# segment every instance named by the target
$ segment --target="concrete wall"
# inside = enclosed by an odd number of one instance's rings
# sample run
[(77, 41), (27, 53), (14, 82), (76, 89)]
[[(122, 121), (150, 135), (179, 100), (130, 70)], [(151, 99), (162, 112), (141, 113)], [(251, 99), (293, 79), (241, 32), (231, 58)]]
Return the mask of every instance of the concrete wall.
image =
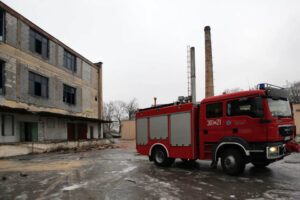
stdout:
[(0, 95), (0, 104), (6, 100), (11, 100), (16, 101), (16, 67), (17, 59), (16, 59), (5, 54), (1, 54), (0, 52), (0, 59), (4, 61), (5, 63), (5, 95)]
[[(0, 95), (0, 105), (15, 108), (21, 108), (34, 112), (45, 111), (65, 115), (69, 115), (93, 118), (98, 118), (99, 109), (98, 104), (102, 102), (102, 95), (98, 93), (98, 87), (102, 92), (102, 81), (99, 82), (99, 68), (92, 64), (80, 55), (76, 53), (76, 71), (72, 71), (64, 67), (64, 50), (73, 51), (56, 39), (41, 30), (37, 30), (36, 26), (17, 14), (7, 11), (5, 19), (5, 42), (0, 41), (0, 59), (5, 62), (5, 93)], [(38, 123), (38, 140), (41, 141), (67, 140), (67, 127), (68, 119), (63, 119), (43, 117), (36, 115), (27, 115), (13, 114), (15, 119), (14, 124), (14, 135), (8, 136), (1, 136), (1, 129), (0, 132), (0, 143), (11, 142), (20, 142), (20, 122), (34, 122)], [(30, 71), (41, 75), (48, 78), (48, 98), (39, 97), (29, 94), (29, 73)], [(40, 34), (48, 38), (49, 43), (48, 50), (49, 58), (42, 58), (42, 56), (30, 50), (30, 28), (40, 31)], [(63, 101), (63, 83), (76, 88), (76, 101), (75, 105), (71, 105)], [(93, 127), (94, 138), (98, 138), (99, 135), (103, 135), (103, 130), (98, 123), (88, 123), (88, 133), (87, 137), (91, 139), (90, 132), (90, 127)]]
[(2, 127), (2, 119), (3, 115), (12, 115), (14, 119), (14, 135), (10, 134), (12, 133), (7, 133), (10, 135), (6, 135), (2, 136), (2, 128), (0, 128), (0, 143), (13, 142), (20, 142), (20, 123), (23, 122), (34, 122), (38, 123), (38, 139), (39, 141), (43, 141), (44, 139), (44, 130), (43, 125), (44, 127), (44, 122), (40, 120), (40, 119), (38, 116), (34, 115), (23, 115), (11, 113), (0, 112), (0, 127)]
[[(0, 42), (0, 59), (5, 61), (5, 73), (6, 77), (5, 88), (6, 92), (5, 95), (0, 95), (0, 105), (13, 107), (24, 108), (34, 111), (41, 110), (58, 113), (81, 116), (86, 116), (94, 118), (98, 118), (98, 104), (100, 95), (98, 95), (98, 68), (82, 60), (81, 57), (76, 57), (76, 72), (71, 71), (63, 66), (64, 62), (64, 49), (63, 44), (59, 43), (56, 39), (49, 38), (49, 58), (44, 59), (38, 54), (30, 50), (30, 28), (31, 24), (18, 17), (6, 12), (6, 38), (5, 43)], [(33, 96), (28, 93), (28, 71), (32, 71), (49, 78), (49, 98), (47, 99)], [(76, 88), (76, 105), (69, 105), (63, 102), (63, 83)], [(45, 36), (47, 34), (40, 33)]]
[(53, 143), (44, 143), (40, 142), (28, 143), (8, 144), (0, 144), (0, 158), (15, 156), (26, 155), (32, 153), (42, 153), (54, 151), (61, 149), (71, 149), (79, 147), (92, 146), (97, 146), (112, 143), (108, 140), (106, 139), (98, 139), (100, 140), (79, 141), (70, 141)]
[(124, 139), (135, 139), (136, 137), (136, 121), (134, 120), (125, 120), (121, 122), (121, 138)]
[(299, 137), (300, 135), (300, 104), (293, 104), (293, 111), (295, 120), (296, 128), (296, 132)]
[(14, 46), (15, 48), (17, 45), (17, 18), (8, 13), (7, 12), (5, 18), (6, 28), (6, 42), (10, 45)]
[(30, 29), (28, 25), (22, 22), (20, 22), (21, 26), (20, 46), (21, 50), (26, 52), (29, 53), (30, 53), (29, 48), (30, 48), (29, 45)]
[(63, 140), (67, 140), (67, 119), (50, 117), (43, 117), (42, 120), (44, 127), (43, 131), (42, 131), (44, 136), (44, 140), (47, 141)]
[[(98, 123), (88, 123), (88, 129), (87, 138), (89, 139), (93, 138), (95, 139), (99, 138), (103, 138), (99, 132)], [(91, 137), (91, 131), (90, 133), (91, 128), (89, 127), (93, 127), (93, 137)]]
[[(71, 121), (67, 118), (46, 117), (37, 115), (33, 115), (15, 114), (10, 113), (0, 112), (0, 143), (15, 142), (21, 142), (20, 135), (21, 129), (20, 131), (21, 122), (34, 122), (38, 124), (38, 141), (62, 141), (67, 140), (68, 136), (67, 131), (67, 123), (71, 122), (74, 123), (82, 123), (82, 121)], [(12, 115), (14, 120), (14, 135), (11, 133), (7, 133), (2, 137), (2, 115)], [(88, 140), (92, 138), (91, 136), (90, 127), (93, 127), (93, 139), (102, 138), (98, 127), (98, 123), (90, 122), (90, 123), (86, 122), (88, 128), (87, 135)]]
[[(56, 107), (56, 103), (55, 99), (56, 95), (55, 87), (50, 87), (56, 85), (56, 81), (55, 76), (53, 76), (40, 68), (39, 67), (31, 66), (25, 63), (20, 63), (20, 102), (29, 103), (33, 104), (37, 106), (48, 107), (52, 108)], [(33, 72), (37, 74), (41, 75), (47, 78), (48, 78), (48, 86), (50, 86), (48, 89), (48, 98), (35, 96), (31, 94), (29, 94), (29, 72)]]

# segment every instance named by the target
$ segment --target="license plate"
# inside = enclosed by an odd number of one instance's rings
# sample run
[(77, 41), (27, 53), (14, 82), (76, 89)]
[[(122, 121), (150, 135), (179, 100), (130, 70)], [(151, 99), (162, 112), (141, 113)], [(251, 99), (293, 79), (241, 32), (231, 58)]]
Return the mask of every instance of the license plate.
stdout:
[(285, 136), (284, 140), (290, 140), (290, 136)]

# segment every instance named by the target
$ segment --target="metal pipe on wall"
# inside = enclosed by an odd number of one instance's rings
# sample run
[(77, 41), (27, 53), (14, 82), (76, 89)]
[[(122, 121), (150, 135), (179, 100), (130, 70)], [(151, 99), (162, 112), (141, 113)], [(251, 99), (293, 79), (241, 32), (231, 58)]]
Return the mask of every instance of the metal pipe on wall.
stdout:
[(190, 58), (191, 64), (191, 92), (192, 102), (195, 103), (196, 101), (196, 84), (195, 67), (195, 49), (196, 48), (192, 47), (190, 49), (190, 56), (191, 60)]

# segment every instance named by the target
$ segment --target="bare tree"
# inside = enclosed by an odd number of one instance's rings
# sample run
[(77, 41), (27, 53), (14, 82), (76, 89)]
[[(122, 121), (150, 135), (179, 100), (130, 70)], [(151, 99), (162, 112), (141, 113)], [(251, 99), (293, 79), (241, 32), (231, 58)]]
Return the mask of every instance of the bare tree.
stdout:
[(104, 103), (103, 110), (103, 116), (104, 120), (110, 121), (112, 123), (105, 123), (104, 126), (104, 132), (109, 132), (116, 131), (121, 132), (121, 121), (125, 119), (129, 119), (129, 120), (133, 119), (136, 112), (137, 112), (138, 108), (137, 100), (135, 98), (126, 103), (125, 102), (119, 100), (115, 101), (111, 101), (108, 103)]
[(135, 115), (138, 110), (138, 105), (137, 100), (138, 99), (134, 98), (131, 100), (127, 103), (126, 102), (125, 109), (125, 110), (129, 120), (131, 120), (135, 118)]
[[(111, 100), (109, 103), (104, 103), (103, 106), (103, 119), (110, 122), (113, 122), (114, 118), (114, 104)], [(104, 132), (111, 132), (113, 128), (114, 124), (112, 123), (104, 123)]]
[(300, 81), (299, 81), (288, 85), (289, 94), (289, 98), (288, 96), (290, 102), (293, 103), (300, 103)]
[(114, 113), (113, 115), (115, 120), (117, 120), (118, 124), (118, 128), (120, 134), (121, 132), (121, 122), (124, 118), (125, 119), (126, 112), (125, 111), (126, 103), (122, 101), (114, 101)]

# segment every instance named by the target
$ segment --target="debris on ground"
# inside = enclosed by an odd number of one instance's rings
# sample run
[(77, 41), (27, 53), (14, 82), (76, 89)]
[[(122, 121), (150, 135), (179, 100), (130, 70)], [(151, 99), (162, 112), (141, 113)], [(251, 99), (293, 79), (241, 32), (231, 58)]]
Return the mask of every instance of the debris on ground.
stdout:
[(56, 152), (65, 153), (74, 153), (85, 152), (89, 152), (97, 150), (111, 149), (118, 148), (118, 147), (111, 144), (105, 144), (103, 145), (87, 146), (78, 147), (71, 149), (57, 149)]
[(136, 184), (136, 181), (135, 181), (131, 179), (125, 179), (126, 181), (131, 182), (135, 184)]
[(2, 176), (1, 180), (2, 179), (4, 182), (7, 178), (4, 176)]
[(131, 141), (126, 141), (115, 144), (113, 145), (119, 148), (134, 148), (136, 144), (135, 141), (135, 140)]
[(22, 177), (27, 177), (29, 175), (27, 174), (23, 172), (22, 171), (19, 175)]

